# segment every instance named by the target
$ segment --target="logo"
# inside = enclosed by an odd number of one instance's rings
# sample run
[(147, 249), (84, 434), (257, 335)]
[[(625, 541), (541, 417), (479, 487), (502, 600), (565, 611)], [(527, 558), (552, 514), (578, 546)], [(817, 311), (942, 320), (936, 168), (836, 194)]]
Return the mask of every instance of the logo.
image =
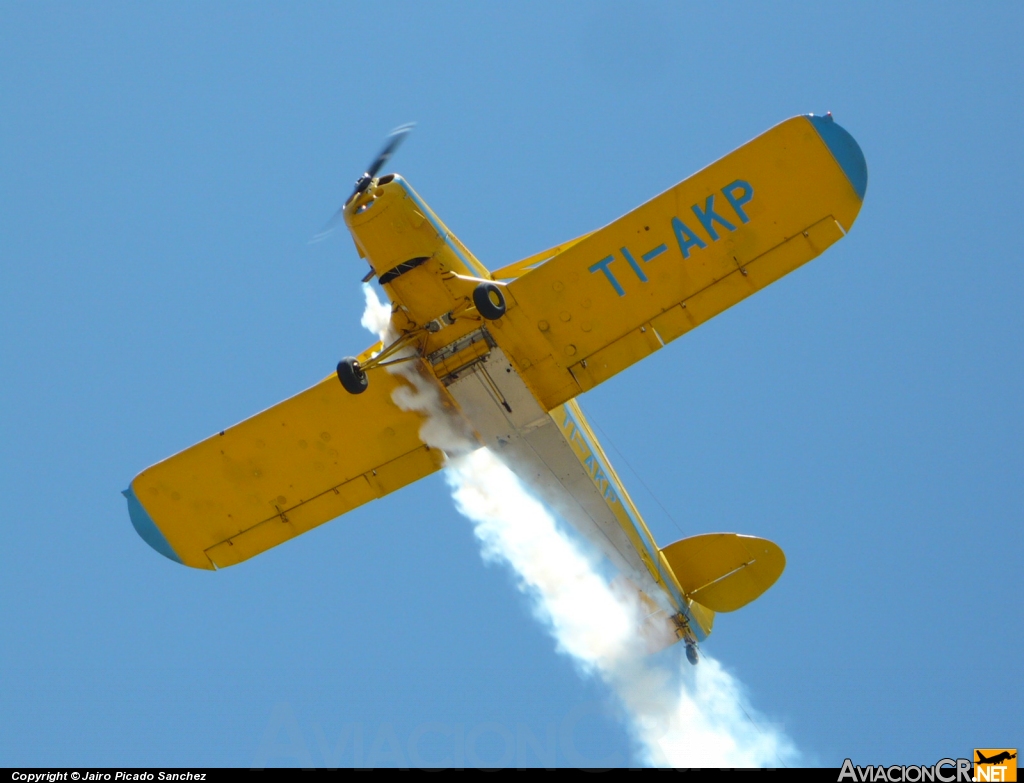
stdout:
[(975, 769), (973, 781), (997, 781), (1001, 783), (1009, 783), (1017, 780), (1017, 749), (997, 749), (983, 748), (974, 750)]
[(930, 766), (915, 765), (911, 766), (892, 765), (887, 767), (883, 765), (862, 767), (854, 765), (849, 757), (844, 761), (837, 783), (848, 781), (852, 783), (967, 783), (972, 780), (970, 775), (972, 763), (968, 758), (944, 758)]

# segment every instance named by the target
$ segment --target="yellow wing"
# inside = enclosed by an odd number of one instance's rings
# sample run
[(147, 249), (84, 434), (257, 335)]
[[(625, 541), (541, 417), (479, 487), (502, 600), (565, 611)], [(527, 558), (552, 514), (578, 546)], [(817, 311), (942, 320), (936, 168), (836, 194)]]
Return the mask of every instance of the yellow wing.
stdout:
[(371, 500), (383, 496), (439, 469), (443, 454), (424, 445), (417, 434), (423, 419), (416, 413), (402, 411), (392, 402), (391, 393), (402, 382), (387, 372), (379, 372), (364, 393), (355, 396), (345, 391), (334, 374), (311, 388), (140, 473), (125, 492), (134, 527), (149, 544), (170, 559), (198, 568), (221, 568), (249, 558)]
[(856, 141), (829, 117), (807, 116), (787, 120), (645, 204), (508, 283), (509, 310), (493, 335), (548, 410), (601, 382), (823, 252), (849, 230), (860, 209), (867, 182), (867, 167)]

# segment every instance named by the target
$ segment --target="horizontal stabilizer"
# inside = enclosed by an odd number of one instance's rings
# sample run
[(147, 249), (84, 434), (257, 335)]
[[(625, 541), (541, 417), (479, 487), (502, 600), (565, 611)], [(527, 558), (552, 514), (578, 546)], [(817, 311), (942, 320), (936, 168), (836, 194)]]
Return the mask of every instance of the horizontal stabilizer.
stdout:
[(686, 596), (701, 605), (717, 612), (730, 612), (739, 609), (757, 598), (776, 582), (785, 567), (785, 555), (779, 546), (765, 539), (732, 533), (713, 533), (686, 538), (663, 548), (661, 552)]

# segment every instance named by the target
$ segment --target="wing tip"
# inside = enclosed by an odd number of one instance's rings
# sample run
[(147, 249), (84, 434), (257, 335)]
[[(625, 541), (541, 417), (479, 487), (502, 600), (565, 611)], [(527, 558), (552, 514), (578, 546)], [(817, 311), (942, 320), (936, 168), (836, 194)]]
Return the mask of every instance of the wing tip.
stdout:
[(806, 116), (838, 163), (851, 184), (859, 199), (863, 202), (868, 182), (868, 173), (866, 160), (859, 145), (850, 133), (834, 120), (830, 112), (824, 116), (810, 114)]
[(126, 498), (131, 522), (138, 535), (153, 549), (168, 559), (180, 564), (184, 564), (145, 508), (135, 495), (133, 488), (129, 485), (121, 494)]

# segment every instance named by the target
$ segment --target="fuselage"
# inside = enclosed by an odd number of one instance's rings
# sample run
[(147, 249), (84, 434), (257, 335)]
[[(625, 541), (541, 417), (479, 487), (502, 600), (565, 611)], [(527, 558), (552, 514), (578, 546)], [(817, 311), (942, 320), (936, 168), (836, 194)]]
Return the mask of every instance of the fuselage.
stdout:
[(392, 327), (397, 336), (409, 335), (420, 357), (421, 371), (437, 379), (440, 393), (463, 415), (483, 446), (490, 448), (526, 485), (648, 596), (674, 623), (679, 635), (701, 641), (710, 632), (714, 613), (687, 599), (575, 400), (547, 409), (513, 358), (515, 345), (533, 336), (513, 332), (507, 318), (486, 322), (472, 311), (471, 288), (492, 275), (448, 229), (401, 176), (382, 177), (345, 206), (345, 217), (360, 256), (366, 259), (392, 304)]

